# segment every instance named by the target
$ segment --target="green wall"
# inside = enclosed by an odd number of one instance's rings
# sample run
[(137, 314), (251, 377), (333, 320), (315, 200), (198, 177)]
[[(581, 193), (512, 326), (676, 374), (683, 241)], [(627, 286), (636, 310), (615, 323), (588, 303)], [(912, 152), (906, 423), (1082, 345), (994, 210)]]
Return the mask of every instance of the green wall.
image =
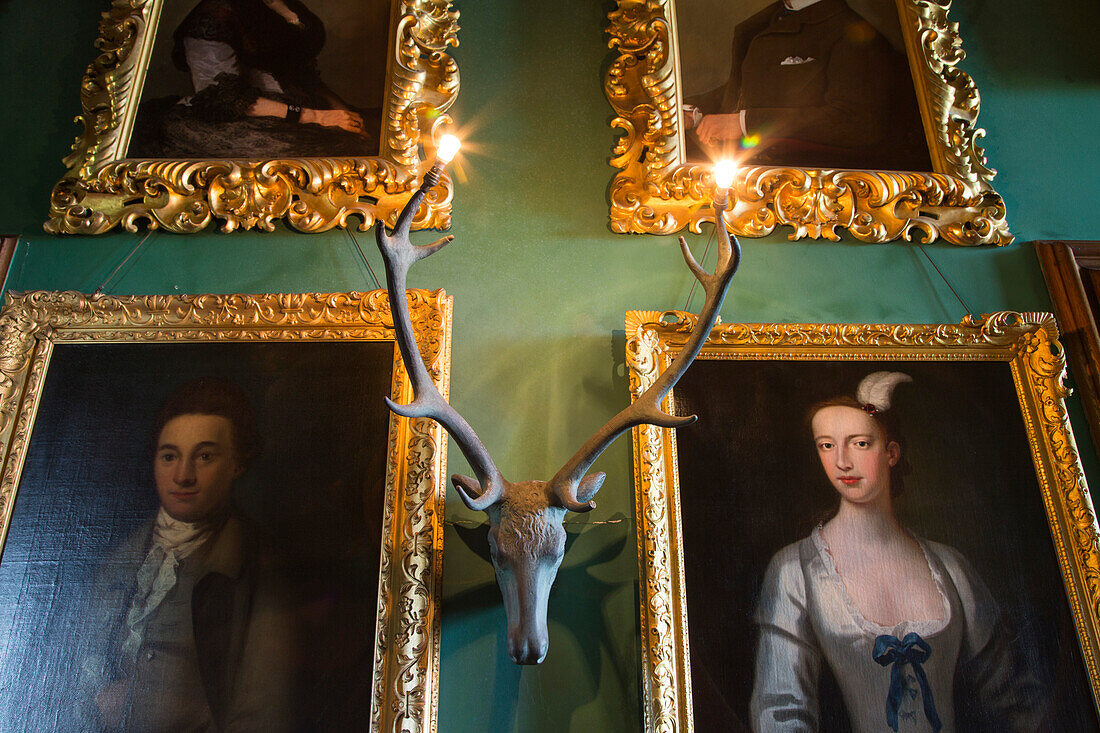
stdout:
[[(410, 287), (444, 288), (455, 297), (452, 402), (478, 430), (507, 477), (549, 477), (587, 435), (627, 402), (622, 314), (628, 309), (683, 309), (692, 282), (671, 236), (613, 236), (607, 224), (607, 187), (613, 172), (607, 163), (614, 141), (602, 78), (610, 59), (604, 29), (610, 1), (459, 0), (462, 90), (452, 114), (469, 133), (468, 178), (455, 190), (454, 246), (413, 269)], [(543, 666), (520, 669), (506, 660), (503, 613), (490, 566), (478, 553), (484, 540), (483, 515), (469, 512), (452, 493), (448, 496), (440, 705), (440, 731), (629, 731), (641, 728), (637, 569), (629, 440), (623, 439), (606, 453), (595, 467), (610, 474), (592, 513), (567, 518), (571, 544), (551, 600), (551, 650)], [(974, 311), (1050, 309), (1030, 240), (1098, 238), (1096, 134), (1100, 113), (1100, 63), (1094, 33), (1100, 22), (1097, 3), (961, 0), (953, 15), (966, 36), (967, 69), (982, 90), (981, 126), (990, 132), (986, 147), (1018, 244), (998, 249), (970, 249), (937, 244), (927, 248)], [(78, 82), (92, 50), (102, 0), (0, 0), (0, 40), (13, 61), (3, 82), (0, 154), (5, 191), (0, 200), (0, 232), (23, 234), (8, 284), (11, 289), (96, 289), (139, 240), (135, 234), (58, 238), (43, 234), (49, 190), (64, 170), (59, 161), (78, 130), (70, 120), (79, 111)], [(964, 312), (917, 248), (904, 244), (788, 242), (782, 234), (744, 242), (743, 263), (720, 315), (728, 321), (957, 322)], [(119, 273), (107, 291), (115, 294), (365, 290), (373, 286), (343, 232), (306, 236), (280, 227), (275, 233), (153, 235)], [(452, 446), (448, 470), (465, 471), (463, 456)], [(369, 235), (360, 237), (376, 268), (380, 266)], [(1079, 444), (1089, 442), (1078, 421)]]

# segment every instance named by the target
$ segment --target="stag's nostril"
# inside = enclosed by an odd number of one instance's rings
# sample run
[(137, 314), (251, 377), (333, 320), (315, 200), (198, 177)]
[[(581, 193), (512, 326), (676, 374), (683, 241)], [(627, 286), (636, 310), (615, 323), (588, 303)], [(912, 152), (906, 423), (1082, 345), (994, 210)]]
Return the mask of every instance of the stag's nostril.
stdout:
[(541, 640), (533, 641), (522, 638), (509, 638), (509, 655), (514, 663), (524, 665), (532, 665), (539, 664), (545, 659), (548, 649), (548, 640)]
[(527, 644), (523, 641), (510, 641), (509, 648), (509, 653), (513, 662), (517, 664), (525, 665), (534, 663), (530, 656), (530, 650)]

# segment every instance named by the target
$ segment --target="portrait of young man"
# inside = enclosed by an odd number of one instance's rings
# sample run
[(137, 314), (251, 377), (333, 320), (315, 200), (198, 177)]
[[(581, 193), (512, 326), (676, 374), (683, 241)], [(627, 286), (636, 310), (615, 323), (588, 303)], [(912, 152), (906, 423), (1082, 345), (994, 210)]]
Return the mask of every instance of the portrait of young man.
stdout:
[(0, 563), (0, 669), (0, 731), (339, 731), (367, 727), (370, 718), (389, 419), (382, 397), (391, 390), (393, 344), (379, 341), (339, 343), (60, 344), (54, 347)]
[(81, 728), (113, 731), (290, 729), (286, 705), (290, 691), (290, 610), (274, 571), (271, 549), (263, 547), (257, 531), (231, 504), (231, 488), (257, 453), (259, 442), (252, 407), (239, 387), (225, 379), (199, 378), (177, 387), (158, 412), (151, 437), (151, 457), (159, 506), (155, 513), (106, 558), (90, 591), (90, 618), (100, 626), (91, 633), (103, 643), (80, 663), (81, 687), (85, 697), (78, 706)]

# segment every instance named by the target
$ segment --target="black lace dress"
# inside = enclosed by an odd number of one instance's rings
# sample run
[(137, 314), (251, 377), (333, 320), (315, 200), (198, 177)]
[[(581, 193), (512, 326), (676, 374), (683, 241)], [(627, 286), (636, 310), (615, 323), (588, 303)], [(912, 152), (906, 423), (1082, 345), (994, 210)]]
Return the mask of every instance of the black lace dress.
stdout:
[[(190, 73), (195, 86), (195, 94), (142, 101), (127, 155), (133, 158), (255, 158), (361, 156), (378, 154), (376, 132), (380, 126), (380, 111), (351, 108), (321, 81), (316, 61), (326, 39), (322, 21), (298, 0), (283, 0), (300, 21), (294, 25), (260, 0), (201, 0), (174, 31), (173, 61), (177, 67)], [(345, 109), (362, 115), (367, 133), (358, 134), (336, 127), (300, 123), (280, 117), (248, 116), (248, 111), (260, 97), (291, 105), (320, 110)]]

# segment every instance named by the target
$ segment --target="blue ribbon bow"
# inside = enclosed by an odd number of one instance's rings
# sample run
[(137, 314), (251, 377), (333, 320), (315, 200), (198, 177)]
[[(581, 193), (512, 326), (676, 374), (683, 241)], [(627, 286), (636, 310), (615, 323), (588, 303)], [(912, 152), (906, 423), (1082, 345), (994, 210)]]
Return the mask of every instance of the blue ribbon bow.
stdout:
[(900, 641), (894, 635), (880, 635), (876, 639), (872, 653), (873, 660), (882, 666), (893, 665), (891, 669), (891, 679), (886, 704), (887, 723), (892, 730), (897, 732), (899, 710), (906, 687), (903, 677), (903, 669), (906, 664), (911, 666), (920, 686), (925, 715), (933, 731), (938, 731), (943, 727), (937, 713), (928, 680), (922, 665), (931, 656), (931, 646), (918, 634), (912, 631)]

